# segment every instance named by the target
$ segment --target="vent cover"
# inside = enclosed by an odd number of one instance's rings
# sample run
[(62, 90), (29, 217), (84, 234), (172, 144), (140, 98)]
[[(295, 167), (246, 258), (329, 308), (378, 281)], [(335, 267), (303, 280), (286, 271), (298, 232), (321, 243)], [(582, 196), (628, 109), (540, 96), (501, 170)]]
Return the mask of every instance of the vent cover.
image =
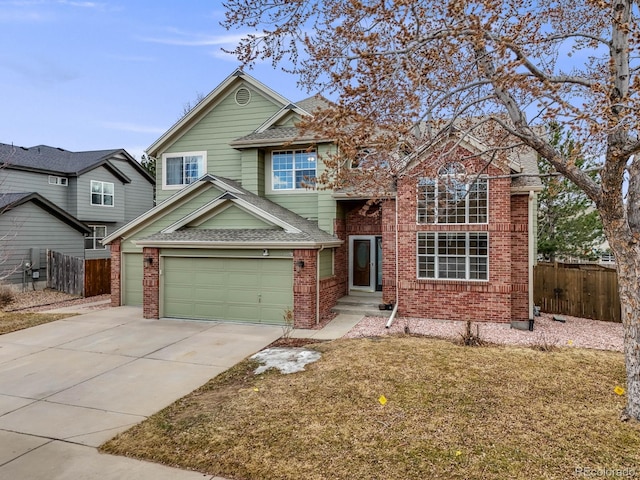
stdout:
[(245, 87), (241, 87), (236, 91), (235, 96), (235, 100), (238, 105), (243, 106), (247, 105), (250, 101), (251, 99), (251, 95), (250, 91), (246, 88)]

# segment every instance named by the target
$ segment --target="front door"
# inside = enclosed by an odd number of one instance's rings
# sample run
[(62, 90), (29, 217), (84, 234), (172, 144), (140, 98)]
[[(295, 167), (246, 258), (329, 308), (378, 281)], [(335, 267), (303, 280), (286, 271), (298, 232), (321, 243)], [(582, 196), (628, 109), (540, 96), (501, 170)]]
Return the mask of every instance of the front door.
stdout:
[(351, 236), (349, 240), (349, 265), (350, 289), (370, 292), (381, 290), (382, 285), (381, 254), (381, 237), (371, 236)]

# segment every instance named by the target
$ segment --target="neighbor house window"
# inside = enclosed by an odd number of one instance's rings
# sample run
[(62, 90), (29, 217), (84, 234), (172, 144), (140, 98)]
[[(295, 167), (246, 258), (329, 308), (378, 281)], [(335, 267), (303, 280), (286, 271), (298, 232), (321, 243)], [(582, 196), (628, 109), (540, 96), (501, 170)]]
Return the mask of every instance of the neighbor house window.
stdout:
[(317, 155), (315, 151), (299, 150), (289, 150), (285, 151), (278, 151), (272, 152), (272, 190), (293, 190), (302, 189), (315, 186), (315, 182), (317, 165)]
[(92, 229), (92, 233), (89, 236), (85, 237), (85, 249), (92, 250), (100, 250), (107, 248), (100, 242), (105, 238), (107, 234), (107, 230), (106, 226), (95, 225), (91, 226), (92, 225), (88, 226)]
[(49, 175), (48, 179), (48, 183), (53, 185), (68, 186), (68, 178), (66, 177), (61, 177), (57, 176)]
[(488, 280), (488, 234), (484, 232), (417, 232), (417, 277), (421, 279), (477, 280)]
[(436, 178), (423, 177), (418, 179), (417, 198), (417, 222), (432, 224), (482, 224), (488, 222), (488, 182), (486, 178), (471, 175), (467, 175), (465, 168), (460, 163), (452, 162), (441, 167)]
[(178, 188), (193, 183), (206, 173), (206, 152), (191, 152), (189, 153), (171, 153), (163, 155), (163, 187), (168, 188)]
[(91, 205), (98, 206), (114, 206), (114, 184), (109, 182), (96, 181), (92, 180), (91, 183)]

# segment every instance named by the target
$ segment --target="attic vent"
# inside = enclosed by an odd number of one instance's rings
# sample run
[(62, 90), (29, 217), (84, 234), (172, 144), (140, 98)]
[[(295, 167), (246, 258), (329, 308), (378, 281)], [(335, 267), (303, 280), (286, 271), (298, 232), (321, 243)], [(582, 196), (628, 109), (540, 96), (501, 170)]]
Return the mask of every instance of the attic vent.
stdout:
[(250, 91), (246, 88), (245, 87), (241, 87), (236, 91), (235, 96), (235, 100), (238, 105), (243, 106), (247, 105), (250, 101), (251, 99), (251, 95)]

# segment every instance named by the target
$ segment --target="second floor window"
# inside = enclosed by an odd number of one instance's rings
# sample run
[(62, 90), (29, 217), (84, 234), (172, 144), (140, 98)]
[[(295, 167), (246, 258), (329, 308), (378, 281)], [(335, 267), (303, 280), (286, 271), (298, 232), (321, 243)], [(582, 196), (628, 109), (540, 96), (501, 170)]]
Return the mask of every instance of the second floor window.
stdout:
[(205, 163), (205, 156), (204, 152), (194, 152), (188, 153), (165, 154), (163, 157), (163, 186), (170, 188), (178, 188), (192, 183), (199, 179), (206, 172)]
[(290, 150), (286, 151), (278, 151), (272, 152), (272, 190), (292, 190), (303, 189), (315, 186), (315, 182), (317, 167), (317, 155), (315, 151), (299, 150)]
[(467, 174), (461, 163), (449, 163), (440, 168), (437, 178), (422, 177), (418, 180), (417, 197), (417, 222), (427, 224), (484, 224), (488, 222), (488, 179)]
[(92, 180), (91, 183), (91, 205), (98, 206), (114, 206), (114, 184), (109, 182), (96, 181)]

